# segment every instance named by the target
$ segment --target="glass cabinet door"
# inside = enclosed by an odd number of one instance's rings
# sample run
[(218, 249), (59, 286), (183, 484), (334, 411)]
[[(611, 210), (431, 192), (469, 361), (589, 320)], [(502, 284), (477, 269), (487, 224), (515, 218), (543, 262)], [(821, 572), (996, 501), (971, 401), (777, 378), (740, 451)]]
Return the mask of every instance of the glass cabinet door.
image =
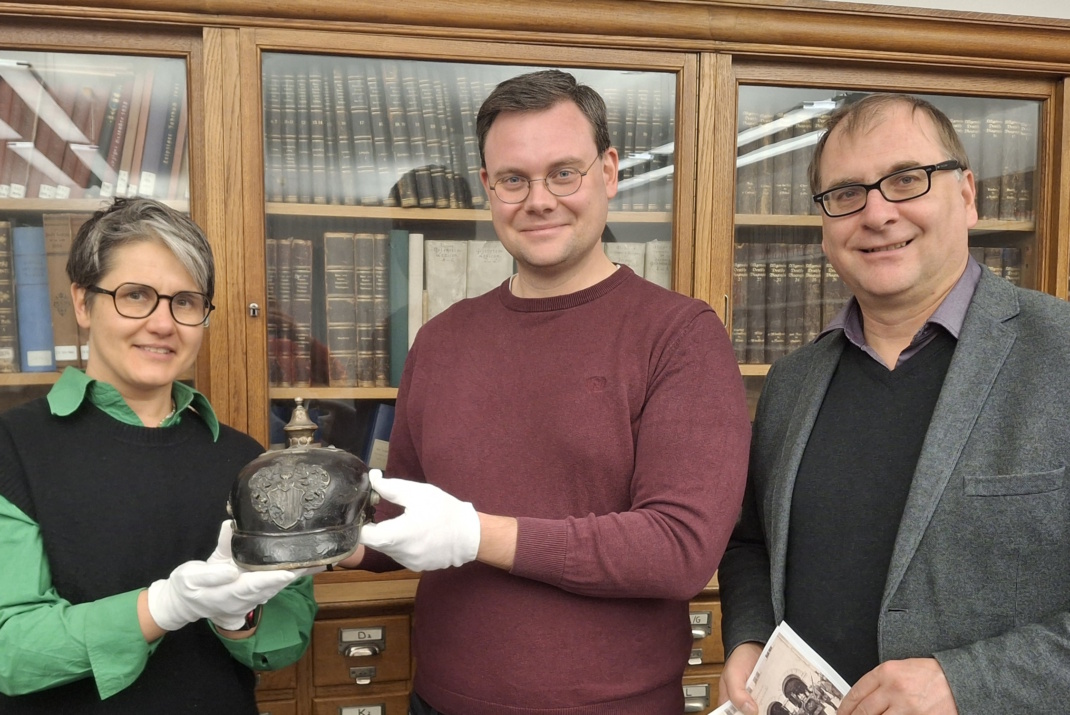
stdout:
[[(379, 467), (386, 454), (373, 454), (374, 435), (388, 436), (394, 399), (407, 352), (420, 326), (455, 302), (493, 290), (515, 272), (514, 261), (496, 237), (482, 184), (475, 119), (483, 99), (503, 79), (543, 67), (274, 52), (261, 54), (268, 385), (270, 396), (269, 443), (284, 444), (283, 429), (296, 397), (303, 397), (320, 428), (319, 440), (350, 450)], [(611, 140), (621, 156), (618, 194), (612, 201), (603, 246), (610, 258), (649, 280), (672, 288), (673, 195), (676, 74), (669, 72), (561, 67), (600, 92), (606, 102)]]
[(83, 367), (88, 357), (87, 337), (75, 322), (66, 272), (67, 255), (73, 237), (92, 213), (118, 196), (143, 196), (163, 199), (180, 210), (189, 210), (189, 142), (186, 62), (182, 59), (56, 52), (34, 52), (0, 49), (0, 410), (46, 393), (66, 366)]
[[(821, 209), (813, 202), (809, 178), (810, 158), (832, 111), (869, 93), (836, 89), (743, 85), (738, 90), (735, 235), (732, 288), (731, 335), (739, 363), (749, 366), (764, 366), (813, 340), (850, 297), (846, 287), (821, 252)], [(984, 266), (1015, 284), (1036, 288), (1036, 171), (1038, 164), (1038, 132), (1042, 103), (1031, 99), (953, 96), (917, 93), (948, 115), (963, 141), (977, 184), (978, 223), (970, 234), (970, 253)]]

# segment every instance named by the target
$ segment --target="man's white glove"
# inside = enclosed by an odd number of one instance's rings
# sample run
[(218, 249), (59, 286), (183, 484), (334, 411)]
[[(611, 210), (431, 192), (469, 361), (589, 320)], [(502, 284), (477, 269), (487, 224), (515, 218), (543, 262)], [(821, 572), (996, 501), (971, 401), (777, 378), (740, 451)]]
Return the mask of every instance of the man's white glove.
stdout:
[(237, 630), (243, 627), (248, 613), (269, 600), (296, 578), (297, 574), (291, 571), (246, 571), (229, 562), (188, 561), (177, 567), (168, 578), (156, 581), (148, 587), (148, 610), (154, 621), (164, 630), (172, 631), (203, 618), (211, 619), (218, 627), (228, 630)]
[(381, 552), (412, 571), (433, 570), (462, 565), (476, 559), (480, 540), (480, 522), (473, 505), (459, 500), (433, 485), (402, 479), (383, 478), (381, 470), (373, 469), (370, 473), (371, 487), (384, 499), (404, 508), (404, 513), (395, 518), (378, 523), (365, 524), (361, 529), (359, 540), (363, 545)]

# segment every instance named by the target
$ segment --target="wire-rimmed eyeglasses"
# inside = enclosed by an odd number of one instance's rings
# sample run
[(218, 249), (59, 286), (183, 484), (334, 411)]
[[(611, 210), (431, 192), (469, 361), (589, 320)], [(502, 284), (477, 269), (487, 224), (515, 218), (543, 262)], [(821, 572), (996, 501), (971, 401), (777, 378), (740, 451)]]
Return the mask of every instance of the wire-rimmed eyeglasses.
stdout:
[(550, 193), (560, 198), (575, 194), (581, 186), (583, 177), (587, 175), (602, 154), (598, 154), (584, 171), (569, 167), (561, 167), (544, 177), (530, 179), (516, 175), (511, 175), (500, 178), (495, 183), (490, 185), (490, 189), (502, 203), (517, 204), (522, 202), (529, 196), (531, 183), (537, 181), (542, 181)]
[(198, 292), (184, 291), (171, 295), (160, 294), (157, 290), (149, 286), (133, 283), (123, 283), (113, 290), (108, 290), (95, 285), (88, 285), (86, 290), (93, 293), (112, 296), (117, 313), (121, 316), (132, 319), (142, 319), (151, 315), (156, 309), (161, 299), (168, 300), (171, 315), (177, 323), (187, 326), (199, 326), (204, 324), (209, 314), (215, 307), (210, 301), (207, 295)]
[(933, 171), (957, 170), (965, 168), (959, 161), (953, 159), (936, 164), (916, 167), (900, 170), (885, 176), (870, 184), (850, 184), (834, 187), (826, 191), (813, 195), (814, 202), (820, 204), (826, 215), (832, 218), (841, 217), (862, 211), (867, 205), (869, 192), (876, 188), (886, 201), (894, 203), (903, 202), (923, 196), (930, 191)]

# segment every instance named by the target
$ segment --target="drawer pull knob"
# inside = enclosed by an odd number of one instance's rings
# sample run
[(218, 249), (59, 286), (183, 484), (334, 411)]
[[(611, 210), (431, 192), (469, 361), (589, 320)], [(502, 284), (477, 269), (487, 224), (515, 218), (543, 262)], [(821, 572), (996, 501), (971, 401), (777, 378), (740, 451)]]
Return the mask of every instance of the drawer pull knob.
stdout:
[(363, 645), (352, 645), (347, 647), (344, 652), (345, 657), (369, 657), (379, 655), (381, 651), (380, 647), (376, 645), (367, 644)]

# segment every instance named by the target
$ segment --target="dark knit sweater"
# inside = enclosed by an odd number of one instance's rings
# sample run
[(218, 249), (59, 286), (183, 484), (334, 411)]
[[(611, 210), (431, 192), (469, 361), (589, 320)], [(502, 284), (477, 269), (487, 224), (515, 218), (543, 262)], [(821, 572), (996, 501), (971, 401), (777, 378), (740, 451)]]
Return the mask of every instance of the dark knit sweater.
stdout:
[[(56, 593), (74, 605), (145, 587), (184, 561), (205, 558), (214, 548), (230, 487), (240, 468), (263, 450), (249, 437), (223, 425), (217, 444), (202, 421), (190, 414), (177, 425), (164, 430), (122, 425), (86, 401), (74, 416), (54, 418), (43, 397), (0, 415), (0, 494), (39, 524)], [(1, 713), (217, 713), (221, 715), (256, 713), (253, 672), (234, 660), (203, 620), (166, 635), (138, 679), (129, 687), (101, 702), (91, 677), (34, 694), (0, 698)]]
[(916, 355), (891, 372), (852, 344), (846, 347), (828, 389), (803, 455), (793, 491), (787, 560), (785, 620), (851, 684), (878, 664), (877, 624), (888, 569), (905, 502), (933, 411), (955, 348), (955, 340), (943, 331)]

